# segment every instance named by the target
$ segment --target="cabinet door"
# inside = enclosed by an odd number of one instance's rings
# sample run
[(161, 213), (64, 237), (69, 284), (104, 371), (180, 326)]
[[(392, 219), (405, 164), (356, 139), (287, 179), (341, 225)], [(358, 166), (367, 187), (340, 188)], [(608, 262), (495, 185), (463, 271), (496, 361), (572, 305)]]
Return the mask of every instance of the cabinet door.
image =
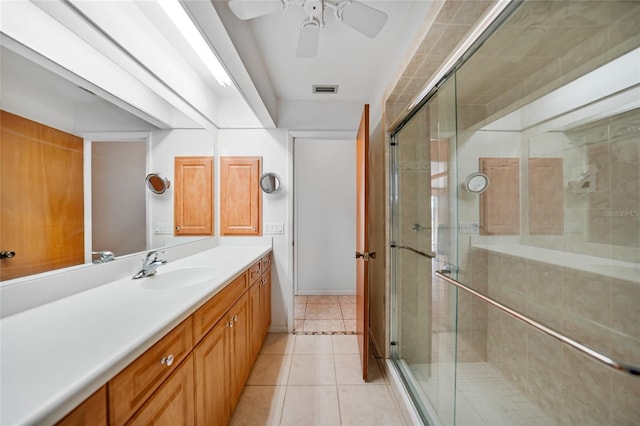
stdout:
[(271, 268), (268, 268), (263, 274), (261, 282), (261, 298), (260, 296), (262, 310), (261, 308), (262, 317), (261, 321), (262, 325), (262, 338), (264, 338), (268, 332), (271, 322)]
[(261, 300), (262, 292), (262, 282), (260, 280), (251, 287), (249, 294), (250, 326), (251, 330), (250, 334), (251, 362), (253, 363), (257, 356), (261, 346), (263, 337), (263, 304)]
[(259, 187), (259, 179), (261, 171), (261, 157), (221, 157), (220, 162), (220, 228), (221, 235), (261, 235), (262, 217), (262, 199)]
[(107, 396), (106, 387), (105, 385), (88, 398), (60, 421), (55, 426), (82, 426), (86, 425), (97, 426), (107, 426)]
[(167, 380), (147, 401), (144, 405), (128, 423), (130, 425), (149, 425), (160, 426), (191, 425), (195, 424), (194, 389), (194, 380), (193, 359), (191, 354), (178, 369), (177, 368)]
[(174, 192), (174, 225), (175, 235), (213, 235), (213, 157), (175, 157)]
[(222, 426), (228, 423), (231, 405), (230, 400), (230, 355), (231, 349), (230, 344), (231, 330), (229, 320), (225, 316), (225, 320), (220, 321), (205, 337), (196, 348), (194, 352), (196, 377), (195, 381), (196, 391), (196, 417), (198, 425)]
[(232, 308), (230, 311), (230, 317), (233, 322), (232, 340), (231, 345), (232, 349), (230, 354), (231, 358), (231, 370), (232, 374), (231, 383), (231, 412), (235, 407), (236, 403), (243, 389), (245, 383), (249, 375), (251, 366), (250, 359), (250, 346), (249, 293), (245, 293)]

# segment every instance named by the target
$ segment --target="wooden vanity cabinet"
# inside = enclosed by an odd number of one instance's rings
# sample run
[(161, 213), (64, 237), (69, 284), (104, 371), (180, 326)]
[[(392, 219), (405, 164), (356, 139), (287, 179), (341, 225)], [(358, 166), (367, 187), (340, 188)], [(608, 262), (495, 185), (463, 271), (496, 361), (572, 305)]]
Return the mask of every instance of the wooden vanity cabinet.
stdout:
[(240, 298), (195, 348), (196, 370), (196, 419), (198, 425), (226, 425), (236, 405), (250, 372), (254, 361), (250, 358), (249, 293), (245, 292)]
[(267, 335), (271, 322), (271, 258), (270, 254), (262, 258), (262, 271), (260, 285), (261, 318), (260, 321), (262, 327), (260, 341), (262, 342)]
[(201, 426), (220, 426), (227, 425), (230, 418), (230, 391), (231, 387), (230, 382), (231, 378), (229, 370), (230, 360), (230, 347), (231, 343), (229, 323), (228, 319), (224, 321), (219, 321), (196, 347), (194, 351), (195, 370), (196, 408), (196, 425)]
[(175, 328), (123, 370), (108, 383), (109, 415), (111, 425), (123, 425), (151, 396), (163, 383), (167, 378), (191, 352), (193, 347), (193, 329), (191, 316)]
[(103, 386), (56, 424), (56, 426), (80, 426), (84, 425), (107, 426), (107, 395), (106, 386)]
[(248, 378), (269, 326), (270, 320), (270, 259), (269, 254), (251, 266), (114, 377), (107, 384), (59, 422), (60, 425), (109, 425), (113, 426), (146, 424), (163, 425), (227, 425)]
[(155, 426), (193, 425), (195, 420), (194, 395), (194, 367), (192, 354), (183, 362), (145, 403), (139, 411), (127, 423), (127, 425), (157, 425)]

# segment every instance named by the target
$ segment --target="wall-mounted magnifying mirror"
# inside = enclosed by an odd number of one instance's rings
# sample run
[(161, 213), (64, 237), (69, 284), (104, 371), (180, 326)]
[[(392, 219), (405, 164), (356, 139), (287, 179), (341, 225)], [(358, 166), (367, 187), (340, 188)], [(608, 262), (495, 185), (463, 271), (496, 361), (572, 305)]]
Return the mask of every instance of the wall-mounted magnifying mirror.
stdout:
[(150, 191), (156, 194), (163, 194), (166, 190), (170, 188), (170, 181), (166, 178), (163, 177), (156, 173), (151, 173), (146, 176), (145, 182), (147, 187)]
[(261, 177), (259, 183), (261, 188), (264, 193), (271, 194), (276, 193), (280, 190), (281, 186), (280, 178), (277, 174), (273, 173), (264, 173)]
[(465, 187), (467, 191), (473, 194), (479, 194), (487, 190), (489, 184), (489, 180), (488, 176), (481, 172), (477, 172), (468, 176), (465, 182)]

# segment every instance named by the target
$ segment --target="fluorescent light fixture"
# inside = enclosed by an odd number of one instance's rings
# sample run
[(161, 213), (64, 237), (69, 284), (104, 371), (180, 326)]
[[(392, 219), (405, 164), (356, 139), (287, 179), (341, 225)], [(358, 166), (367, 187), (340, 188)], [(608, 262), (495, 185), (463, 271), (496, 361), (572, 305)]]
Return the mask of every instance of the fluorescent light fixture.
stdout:
[(161, 6), (165, 13), (188, 42), (220, 85), (224, 87), (229, 87), (233, 85), (232, 80), (209, 45), (186, 12), (178, 0), (161, 0), (156, 2)]

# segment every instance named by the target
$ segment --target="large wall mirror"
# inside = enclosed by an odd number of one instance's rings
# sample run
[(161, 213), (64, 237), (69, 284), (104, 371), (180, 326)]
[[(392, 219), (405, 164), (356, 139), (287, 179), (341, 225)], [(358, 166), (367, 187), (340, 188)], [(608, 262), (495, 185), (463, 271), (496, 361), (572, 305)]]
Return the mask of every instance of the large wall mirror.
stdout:
[[(146, 190), (145, 179), (148, 172), (151, 153), (150, 137), (158, 127), (98, 96), (26, 57), (22, 52), (3, 45), (0, 52), (2, 58), (0, 80), (3, 93), (0, 107), (2, 111), (1, 168), (0, 192), (1, 198), (0, 251), (16, 252), (12, 258), (0, 260), (0, 282), (69, 267), (90, 267), (93, 263), (112, 260), (105, 252), (112, 252), (116, 258), (165, 245), (183, 242), (178, 238), (157, 239), (150, 221), (149, 204), (158, 196)], [(162, 197), (172, 197), (172, 191), (167, 191)]]

